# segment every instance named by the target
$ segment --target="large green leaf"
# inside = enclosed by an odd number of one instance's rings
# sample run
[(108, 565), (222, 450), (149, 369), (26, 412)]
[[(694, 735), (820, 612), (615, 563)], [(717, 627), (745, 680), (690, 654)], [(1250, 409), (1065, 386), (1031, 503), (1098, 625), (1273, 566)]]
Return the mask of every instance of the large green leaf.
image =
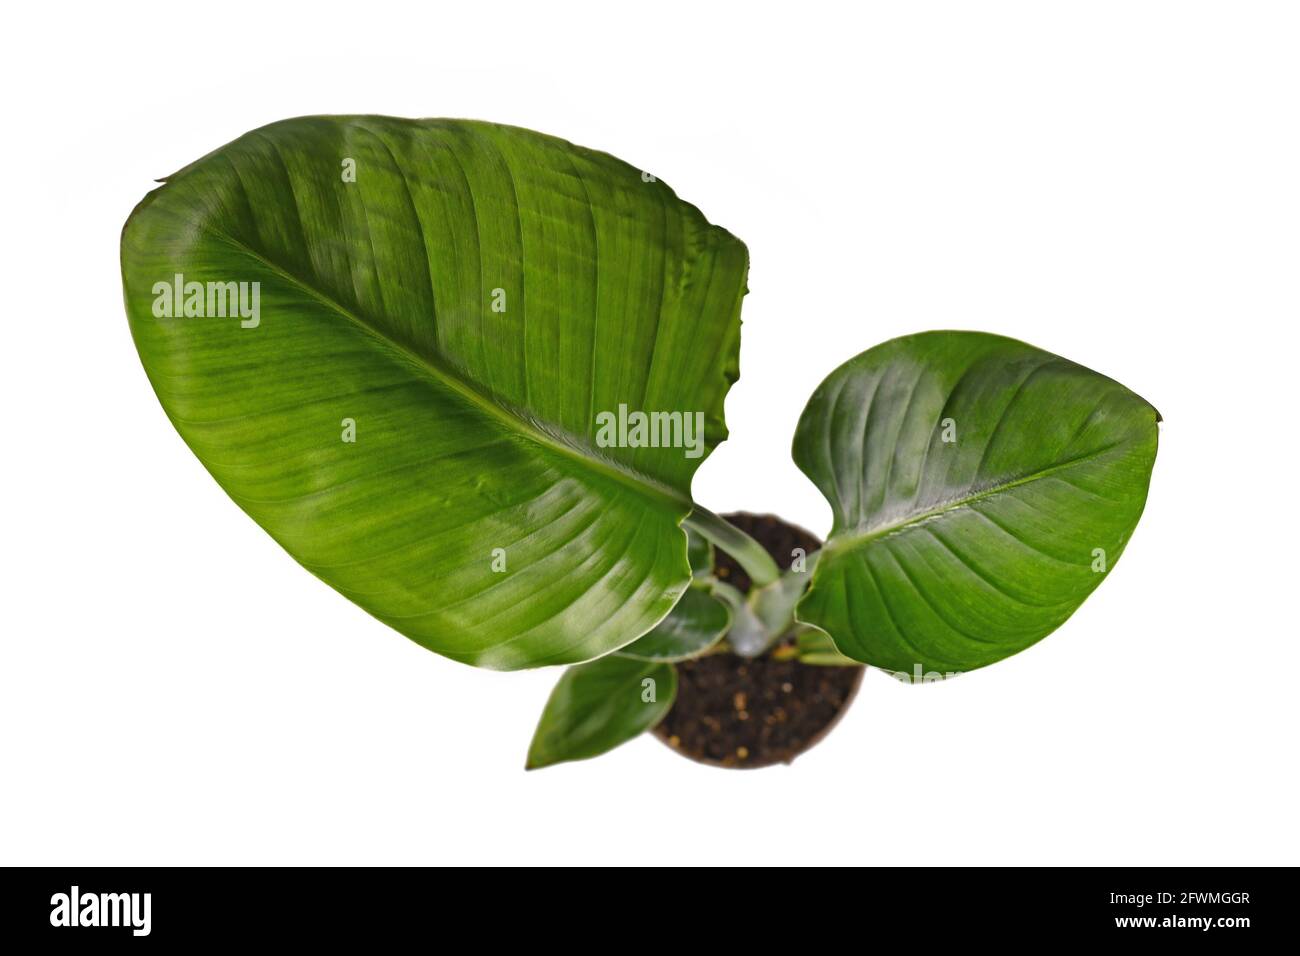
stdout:
[[(691, 578), (681, 520), (689, 511), (692, 472), (725, 434), (723, 396), (737, 376), (739, 312), (747, 265), (746, 248), (659, 182), (617, 159), (527, 130), (476, 122), (316, 116), (286, 121), (247, 134), (172, 176), (139, 204), (122, 233), (122, 271), (130, 326), (146, 371), (169, 418), (221, 487), (300, 563), (374, 615), (431, 650), (477, 665), (512, 668), (587, 660), (632, 641), (669, 613)], [(684, 447), (605, 447), (597, 418), (625, 410), (703, 416), (703, 442)], [(180, 274), (187, 283), (259, 282), (259, 315), (251, 317), (159, 317), (166, 287)], [(694, 436), (678, 426), (678, 446)]]
[(611, 656), (568, 668), (561, 677), (548, 700), (530, 746), (526, 768), (535, 769), (561, 762), (597, 756), (633, 738), (656, 724), (671, 708), (677, 689), (677, 676), (672, 664), (640, 661), (620, 655)]
[(1018, 341), (981, 333), (935, 332), (900, 338), (869, 350), (841, 366), (819, 386), (801, 416), (794, 443), (794, 459), (833, 506), (834, 525), (796, 616), (827, 631), (843, 654), (894, 671), (963, 671), (995, 662), (1040, 640), (1067, 619), (1117, 562), (1143, 510), (1157, 445), (1157, 412), (1145, 400), (1107, 377)]

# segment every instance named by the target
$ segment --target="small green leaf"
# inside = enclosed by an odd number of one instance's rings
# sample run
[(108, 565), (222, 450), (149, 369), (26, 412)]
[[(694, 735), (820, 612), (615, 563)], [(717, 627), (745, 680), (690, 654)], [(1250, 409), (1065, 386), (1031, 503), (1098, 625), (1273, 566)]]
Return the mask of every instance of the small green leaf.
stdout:
[(856, 661), (841, 654), (829, 635), (820, 629), (812, 626), (800, 626), (796, 636), (796, 657), (802, 664), (818, 666), (861, 666), (860, 662)]
[(671, 664), (647, 662), (617, 655), (611, 655), (590, 662), (569, 667), (561, 677), (547, 702), (529, 749), (526, 769), (536, 769), (557, 763), (590, 758), (606, 752), (647, 730), (659, 721), (671, 707), (676, 694), (677, 676)]
[(722, 638), (732, 623), (732, 614), (728, 605), (712, 595), (707, 586), (696, 585), (690, 588), (666, 618), (647, 634), (618, 652), (621, 655), (647, 661), (679, 661), (697, 656)]
[(1150, 404), (1115, 381), (1065, 359), (1009, 338), (970, 332), (930, 332), (894, 340), (860, 354), (832, 373), (816, 391), (801, 416), (792, 451), (796, 462), (832, 505), (834, 524), (808, 590), (796, 608), (797, 619), (824, 628), (845, 655), (889, 670), (959, 672), (990, 664), (1026, 648), (1061, 625), (1103, 579), (1121, 555), (1142, 513), (1157, 448), (1158, 414)]

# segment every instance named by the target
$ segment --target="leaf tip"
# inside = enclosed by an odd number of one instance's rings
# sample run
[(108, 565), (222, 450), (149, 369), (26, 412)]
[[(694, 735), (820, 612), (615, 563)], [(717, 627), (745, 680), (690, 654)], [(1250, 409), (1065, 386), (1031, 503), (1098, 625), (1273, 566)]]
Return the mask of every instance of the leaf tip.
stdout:
[(539, 751), (537, 739), (534, 739), (529, 748), (523, 769), (527, 772), (541, 769), (554, 763), (556, 761), (547, 759), (544, 751)]

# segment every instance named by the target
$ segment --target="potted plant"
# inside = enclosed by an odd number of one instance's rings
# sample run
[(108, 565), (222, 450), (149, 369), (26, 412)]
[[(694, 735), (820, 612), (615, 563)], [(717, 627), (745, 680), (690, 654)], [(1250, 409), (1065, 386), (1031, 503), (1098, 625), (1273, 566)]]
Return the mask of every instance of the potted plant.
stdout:
[(1062, 624), (1116, 564), (1142, 512), (1156, 452), (1158, 413), (1116, 381), (1019, 341), (979, 332), (928, 332), (889, 341), (847, 360), (813, 392), (794, 435), (793, 459), (829, 500), (834, 520), (825, 542), (769, 516), (716, 516), (691, 499), (692, 474), (727, 434), (722, 403), (738, 372), (740, 310), (749, 262), (745, 246), (650, 174), (606, 155), (528, 130), (477, 122), (360, 116), (296, 118), (250, 132), (167, 178), (136, 207), (122, 233), (121, 260), (127, 316), (145, 371), (176, 430), (232, 499), (306, 568), (383, 622), (431, 650), (464, 663), (504, 670), (566, 664), (528, 750), (531, 768), (599, 754), (651, 728), (682, 753), (729, 767), (788, 760), (824, 733), (851, 699), (867, 663), (921, 684), (984, 666), (1030, 646)]

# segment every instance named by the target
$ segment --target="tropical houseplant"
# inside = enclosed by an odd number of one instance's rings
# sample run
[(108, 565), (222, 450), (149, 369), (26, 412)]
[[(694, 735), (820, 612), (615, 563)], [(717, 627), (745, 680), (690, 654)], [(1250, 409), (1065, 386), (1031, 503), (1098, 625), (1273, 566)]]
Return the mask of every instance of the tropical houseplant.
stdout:
[[(530, 747), (530, 767), (595, 755), (672, 718), (680, 673), (701, 676), (674, 745), (699, 758), (740, 767), (787, 759), (822, 733), (850, 698), (864, 663), (922, 681), (986, 666), (1029, 646), (1061, 625), (1115, 565), (1142, 513), (1156, 450), (1158, 413), (1144, 400), (1109, 378), (1019, 341), (977, 332), (929, 332), (890, 341), (847, 360), (810, 397), (793, 440), (794, 460), (830, 501), (834, 521), (824, 543), (775, 519), (718, 517), (691, 499), (692, 474), (726, 435), (723, 400), (739, 373), (740, 312), (749, 262), (746, 247), (651, 175), (610, 156), (531, 131), (479, 122), (358, 116), (292, 119), (250, 132), (168, 177), (133, 211), (122, 233), (121, 261), (127, 316), (145, 371), (174, 427), (230, 497), (309, 571), (403, 635), (455, 661), (502, 670), (566, 664)], [(731, 740), (748, 718), (760, 744), (794, 713), (812, 722), (765, 756)], [(751, 679), (768, 666), (768, 706), (709, 667)], [(713, 724), (724, 750), (709, 749)]]

